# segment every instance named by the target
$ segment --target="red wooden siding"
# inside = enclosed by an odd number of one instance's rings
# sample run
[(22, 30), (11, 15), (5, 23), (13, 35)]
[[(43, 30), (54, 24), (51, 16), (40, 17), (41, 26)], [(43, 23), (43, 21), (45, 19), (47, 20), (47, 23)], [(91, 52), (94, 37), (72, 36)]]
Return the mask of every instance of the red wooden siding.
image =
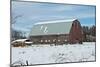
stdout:
[(69, 34), (69, 38), (68, 39), (69, 43), (82, 43), (82, 38), (83, 34), (82, 33), (82, 29), (80, 24), (78, 20), (75, 20), (75, 22), (74, 20)]

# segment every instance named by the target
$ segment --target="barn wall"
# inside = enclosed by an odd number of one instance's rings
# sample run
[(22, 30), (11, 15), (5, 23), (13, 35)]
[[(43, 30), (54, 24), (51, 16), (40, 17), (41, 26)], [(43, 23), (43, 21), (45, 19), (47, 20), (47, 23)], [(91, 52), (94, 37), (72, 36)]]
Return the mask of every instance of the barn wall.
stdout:
[(79, 21), (78, 20), (74, 20), (76, 21), (73, 21), (72, 27), (70, 31), (70, 34), (68, 39), (69, 43), (82, 43), (83, 34), (82, 33), (82, 29)]
[(63, 44), (67, 43), (67, 41), (68, 35), (66, 34), (63, 34), (59, 35), (48, 35), (36, 36), (30, 36), (30, 38), (33, 42), (35, 44)]

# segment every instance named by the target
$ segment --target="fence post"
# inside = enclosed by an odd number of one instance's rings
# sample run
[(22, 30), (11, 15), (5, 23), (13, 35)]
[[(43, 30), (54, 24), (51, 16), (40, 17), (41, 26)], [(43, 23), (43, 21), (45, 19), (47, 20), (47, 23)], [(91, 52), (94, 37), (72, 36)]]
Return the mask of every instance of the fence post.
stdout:
[(26, 64), (28, 67), (28, 61), (26, 59)]

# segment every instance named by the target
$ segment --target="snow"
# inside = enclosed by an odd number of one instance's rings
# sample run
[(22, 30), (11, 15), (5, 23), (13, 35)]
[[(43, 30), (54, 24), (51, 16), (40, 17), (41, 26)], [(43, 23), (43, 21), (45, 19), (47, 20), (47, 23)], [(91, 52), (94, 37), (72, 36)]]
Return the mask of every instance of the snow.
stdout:
[(17, 40), (12, 41), (12, 43), (17, 42), (23, 42), (29, 39), (19, 39)]
[(95, 61), (95, 43), (93, 42), (85, 42), (82, 44), (75, 44), (71, 45), (73, 44), (69, 45), (71, 44), (65, 45), (67, 44), (55, 46), (54, 45), (52, 46), (44, 44), (45, 45), (33, 45), (29, 47), (22, 47), (24, 48), (20, 47), (12, 47), (12, 64), (15, 65), (20, 65), (18, 64), (26, 65), (26, 61), (28, 61), (28, 65), (38, 64), (42, 64), (55, 63), (60, 63), (71, 62), (75, 62), (90, 61)]
[(56, 23), (67, 22), (71, 22), (77, 19), (75, 17), (74, 19), (62, 20), (57, 20), (51, 21), (39, 22), (34, 24), (34, 25), (45, 24), (52, 23)]

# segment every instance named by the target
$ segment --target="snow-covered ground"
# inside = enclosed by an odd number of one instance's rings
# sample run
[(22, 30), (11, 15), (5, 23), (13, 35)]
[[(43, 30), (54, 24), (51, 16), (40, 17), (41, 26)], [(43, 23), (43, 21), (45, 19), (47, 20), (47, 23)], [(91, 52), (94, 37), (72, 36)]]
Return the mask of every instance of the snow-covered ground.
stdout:
[(23, 64), (21, 65), (26, 65), (27, 62), (27, 60), (29, 65), (38, 64), (42, 64), (55, 63), (59, 63), (70, 62), (74, 62), (89, 61), (95, 61), (95, 43), (93, 42), (85, 42), (82, 44), (77, 44), (69, 45), (71, 44), (65, 45), (66, 44), (62, 45), (55, 46), (45, 45), (35, 45), (28, 47), (22, 47), (24, 48), (20, 47), (12, 47), (12, 64), (16, 65)]

